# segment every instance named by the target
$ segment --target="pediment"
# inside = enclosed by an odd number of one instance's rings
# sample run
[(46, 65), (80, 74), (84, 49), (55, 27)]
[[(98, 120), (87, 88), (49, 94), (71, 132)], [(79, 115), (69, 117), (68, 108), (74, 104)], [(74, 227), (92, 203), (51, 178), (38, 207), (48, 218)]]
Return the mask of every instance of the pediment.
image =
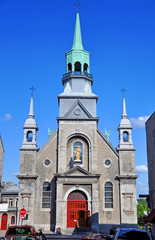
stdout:
[(76, 100), (69, 110), (68, 111), (64, 116), (63, 118), (68, 119), (88, 119), (93, 118), (91, 114), (88, 111), (83, 105), (80, 101), (81, 100)]
[(68, 176), (93, 176), (93, 174), (92, 174), (79, 166), (75, 166), (77, 167), (74, 167), (69, 170), (63, 174), (63, 175), (67, 177)]

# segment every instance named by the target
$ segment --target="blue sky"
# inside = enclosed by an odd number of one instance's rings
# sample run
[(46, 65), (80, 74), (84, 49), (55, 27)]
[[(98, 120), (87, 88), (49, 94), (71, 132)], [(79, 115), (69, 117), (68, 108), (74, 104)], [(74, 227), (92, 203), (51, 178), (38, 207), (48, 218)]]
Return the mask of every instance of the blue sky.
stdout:
[[(33, 84), (37, 90), (34, 93), (34, 109), (35, 119), (39, 129), (37, 139), (38, 147), (42, 147), (48, 139), (48, 128), (56, 130), (58, 126), (56, 118), (59, 114), (57, 95), (63, 92), (63, 86), (61, 82), (62, 76), (65, 72), (65, 52), (71, 49), (73, 40), (76, 8), (73, 4), (75, 0), (59, 0), (55, 1), (49, 0), (0, 0), (0, 85), (1, 89), (0, 100), (0, 131), (5, 151), (5, 155), (3, 169), (3, 181), (11, 181), (18, 182), (15, 176), (19, 171), (20, 161), (20, 149), (23, 139), (23, 126), (29, 112), (30, 98), (31, 93), (29, 89)], [(150, 0), (82, 0), (82, 4), (80, 7), (80, 16), (82, 36), (84, 49), (91, 53), (91, 60), (90, 71), (94, 77), (93, 92), (99, 96), (97, 107), (97, 116), (100, 118), (98, 126), (104, 135), (105, 129), (111, 129), (110, 141), (114, 147), (118, 147), (118, 135), (117, 128), (121, 120), (122, 108), (122, 86), (127, 89), (126, 95), (127, 114), (133, 125), (133, 142), (136, 149), (136, 172), (139, 176), (137, 183), (137, 194), (148, 192), (147, 164), (146, 147), (146, 137), (144, 125), (147, 118), (154, 112), (155, 67), (155, 0)]]

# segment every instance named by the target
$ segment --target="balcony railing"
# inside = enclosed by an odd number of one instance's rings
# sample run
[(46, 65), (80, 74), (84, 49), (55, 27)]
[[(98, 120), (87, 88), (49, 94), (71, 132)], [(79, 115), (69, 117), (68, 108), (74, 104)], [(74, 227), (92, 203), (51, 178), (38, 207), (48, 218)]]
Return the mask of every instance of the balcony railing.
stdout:
[(75, 71), (77, 72), (70, 72), (63, 74), (63, 78), (68, 77), (66, 76), (77, 75), (81, 75), (86, 76), (90, 78), (93, 78), (93, 75), (89, 73), (85, 72), (79, 72)]

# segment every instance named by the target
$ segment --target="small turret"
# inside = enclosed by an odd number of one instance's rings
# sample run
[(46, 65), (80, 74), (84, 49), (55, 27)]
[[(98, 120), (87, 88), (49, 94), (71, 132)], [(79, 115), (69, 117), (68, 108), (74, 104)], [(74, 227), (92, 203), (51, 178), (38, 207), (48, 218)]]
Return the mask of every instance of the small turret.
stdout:
[(24, 127), (23, 125), (24, 133), (24, 137), (22, 147), (22, 149), (35, 149), (37, 148), (36, 137), (36, 133), (38, 129), (38, 128), (34, 119), (33, 108), (33, 94), (31, 97), (30, 108), (28, 116), (28, 118), (25, 122)]
[(132, 135), (132, 127), (130, 122), (129, 119), (127, 119), (128, 116), (126, 112), (126, 108), (125, 97), (123, 97), (123, 113), (121, 117), (122, 117), (120, 124), (118, 128), (119, 134), (119, 144), (118, 148), (124, 149), (133, 148)]

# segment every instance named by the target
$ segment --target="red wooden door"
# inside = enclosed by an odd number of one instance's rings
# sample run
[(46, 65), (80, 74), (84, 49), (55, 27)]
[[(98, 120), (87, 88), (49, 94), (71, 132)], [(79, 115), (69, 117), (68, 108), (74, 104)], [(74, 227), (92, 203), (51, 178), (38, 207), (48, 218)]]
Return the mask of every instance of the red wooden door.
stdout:
[(68, 197), (67, 208), (67, 227), (70, 228), (70, 227), (75, 228), (76, 226), (77, 220), (79, 217), (79, 212), (80, 210), (87, 211), (87, 202), (86, 197), (82, 192), (78, 191), (76, 191), (72, 192)]
[(6, 230), (7, 229), (7, 225), (8, 215), (5, 213), (3, 213), (1, 219), (1, 230)]

